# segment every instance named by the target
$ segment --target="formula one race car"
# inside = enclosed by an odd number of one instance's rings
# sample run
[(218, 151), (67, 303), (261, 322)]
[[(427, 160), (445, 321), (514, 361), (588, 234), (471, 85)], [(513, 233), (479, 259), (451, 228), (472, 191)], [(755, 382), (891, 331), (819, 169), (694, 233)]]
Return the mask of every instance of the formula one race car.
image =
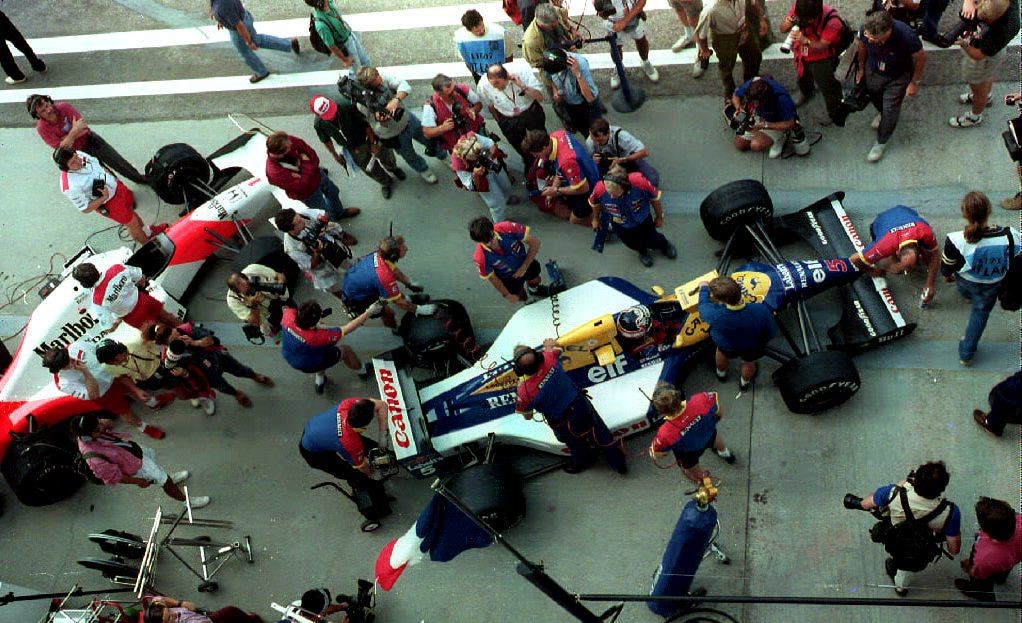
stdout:
[[(245, 225), (277, 203), (304, 213), (308, 207), (291, 199), (263, 178), (266, 157), (264, 140), (256, 130), (241, 134), (206, 158), (185, 144), (173, 144), (160, 149), (146, 168), (153, 190), (165, 201), (193, 208), (172, 226), (134, 251), (124, 248), (97, 253), (87, 246), (66, 262), (60, 275), (53, 278), (40, 294), (45, 297), (31, 315), (13, 359), (0, 372), (0, 470), (22, 502), (32, 505), (48, 504), (69, 496), (83, 481), (70, 462), (77, 450), (68, 447), (59, 425), (73, 416), (99, 410), (95, 403), (64, 395), (55, 387), (52, 376), (40, 365), (43, 354), (51, 348), (63, 348), (74, 342), (97, 342), (102, 338), (100, 322), (87, 308), (86, 293), (69, 275), (76, 264), (88, 260), (102, 270), (116, 262), (138, 266), (150, 280), (149, 291), (169, 311), (185, 318), (183, 301), (205, 262), (220, 249), (238, 250), (236, 241), (249, 242), (253, 239)], [(296, 268), (283, 253), (278, 238), (258, 238), (239, 251), (238, 259), (280, 265), (279, 272), (293, 273)], [(242, 168), (255, 176), (229, 186)], [(123, 323), (112, 336), (136, 330)]]
[[(483, 445), (493, 440), (556, 454), (567, 452), (545, 423), (515, 414), (517, 377), (512, 369), (512, 351), (517, 344), (534, 345), (556, 335), (563, 366), (575, 383), (587, 392), (611, 431), (618, 437), (643, 431), (658, 423), (648, 401), (658, 381), (680, 383), (687, 368), (712, 350), (707, 324), (698, 316), (698, 283), (726, 273), (736, 251), (753, 247), (766, 262), (748, 262), (729, 274), (742, 286), (746, 301), (761, 301), (776, 312), (794, 316), (795, 333), (778, 317), (789, 351), (770, 347), (768, 355), (782, 364), (772, 377), (785, 402), (793, 412), (814, 414), (842, 404), (857, 391), (861, 382), (850, 355), (910, 334), (915, 325), (905, 323), (883, 279), (865, 277), (848, 258), (863, 246), (836, 193), (794, 213), (774, 219), (771, 199), (759, 181), (741, 180), (717, 189), (702, 202), (702, 220), (711, 236), (726, 243), (718, 268), (666, 293), (655, 287), (656, 296), (619, 277), (604, 277), (570, 288), (548, 301), (518, 309), (480, 361), (436, 382), (417, 387), (414, 360), (422, 345), (411, 345), (385, 353), (373, 360), (382, 397), (390, 407), (389, 439), (400, 463), (419, 478), (454, 473), (481, 459)], [(805, 300), (829, 289), (839, 289), (844, 301), (842, 318), (828, 332), (830, 343), (825, 349), (811, 319)], [(821, 255), (819, 259), (789, 262), (780, 254), (772, 238), (801, 236)], [(442, 312), (435, 318), (411, 317), (419, 334), (429, 334), (431, 325), (467, 324), (467, 317), (451, 302), (440, 302)]]

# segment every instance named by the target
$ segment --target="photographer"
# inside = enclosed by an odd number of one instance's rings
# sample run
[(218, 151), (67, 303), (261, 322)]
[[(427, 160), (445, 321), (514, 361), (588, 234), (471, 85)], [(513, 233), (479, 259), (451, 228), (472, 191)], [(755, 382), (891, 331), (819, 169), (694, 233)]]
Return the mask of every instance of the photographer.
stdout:
[(973, 34), (963, 37), (956, 42), (961, 46), (963, 53), (961, 68), (963, 80), (969, 85), (969, 92), (961, 95), (958, 100), (964, 104), (971, 103), (971, 112), (950, 118), (948, 122), (951, 127), (962, 128), (980, 125), (984, 119), (983, 111), (989, 105), (994, 76), (1006, 52), (1007, 47), (1016, 37), (1020, 29), (1019, 0), (979, 0), (976, 4), (975, 19), (977, 23), (973, 28)]
[(340, 340), (362, 326), (369, 317), (380, 313), (382, 305), (375, 303), (342, 327), (318, 328), (319, 321), (330, 313), (329, 309), (324, 310), (316, 301), (307, 301), (296, 307), (285, 307), (282, 320), (282, 356), (291, 367), (302, 372), (315, 374), (315, 392), (323, 395), (326, 381), (325, 371), (341, 361), (350, 369), (355, 371), (363, 381), (370, 373), (370, 366), (361, 362), (353, 350), (345, 345), (336, 345)]
[(382, 313), (374, 313), (373, 317), (380, 317), (385, 326), (392, 329), (397, 327), (394, 312), (387, 303), (392, 302), (405, 311), (422, 316), (430, 316), (436, 312), (438, 306), (431, 304), (423, 304), (417, 305), (406, 299), (397, 284), (401, 283), (414, 292), (419, 293), (423, 291), (423, 286), (410, 280), (395, 264), (407, 254), (407, 246), (402, 236), (389, 236), (381, 241), (376, 251), (361, 258), (346, 272), (342, 286), (342, 298), (349, 312), (355, 314), (371, 307), (377, 301), (383, 303)]
[(863, 84), (871, 103), (879, 111), (870, 126), (876, 130), (876, 141), (866, 157), (866, 162), (875, 163), (882, 158), (887, 144), (897, 124), (904, 97), (914, 97), (917, 93), (926, 59), (919, 37), (905, 23), (893, 20), (888, 12), (874, 12), (867, 17), (857, 39), (857, 60), (858, 68), (855, 79), (856, 84)]
[(409, 95), (411, 88), (407, 81), (382, 76), (374, 66), (364, 66), (359, 69), (356, 75), (357, 82), (368, 91), (367, 96), (361, 99), (355, 97), (354, 101), (360, 113), (365, 117), (374, 133), (384, 145), (395, 149), (408, 164), (429, 184), (437, 184), (437, 178), (430, 170), (425, 160), (414, 151), (413, 140), (428, 148), (419, 118), (411, 112), (405, 109), (402, 102)]
[(169, 225), (162, 223), (151, 227), (143, 222), (135, 211), (135, 200), (131, 190), (103, 167), (97, 159), (90, 155), (60, 146), (53, 153), (53, 158), (61, 172), (60, 187), (63, 194), (84, 214), (95, 212), (125, 227), (132, 239), (142, 245), (151, 238), (167, 229)]
[(240, 319), (250, 325), (259, 327), (264, 334), (274, 336), (279, 332), (284, 303), (291, 298), (287, 290), (285, 276), (266, 266), (252, 263), (240, 272), (232, 272), (227, 279), (228, 292), (226, 298), (229, 309)]
[(339, 196), (339, 189), (330, 179), (325, 168), (320, 168), (318, 155), (313, 148), (300, 138), (291, 136), (284, 132), (275, 132), (266, 138), (267, 157), (265, 172), (269, 183), (284, 190), (288, 197), (302, 202), (312, 209), (325, 211), (335, 221), (356, 216), (362, 211), (358, 208), (344, 208)]
[[(798, 124), (794, 102), (782, 85), (767, 77), (756, 77), (737, 88), (731, 98), (735, 110), (732, 125), (744, 114), (745, 123), (739, 122), (734, 141), (734, 147), (740, 151), (764, 152), (768, 150), (768, 158), (776, 159), (781, 156), (789, 134)], [(804, 142), (807, 154), (809, 144)]]
[[(356, 595), (338, 594), (335, 599), (327, 588), (311, 589), (302, 594), (302, 598), (291, 603), (291, 611), (305, 619), (299, 619), (286, 616), (282, 623), (301, 620), (318, 621), (334, 621), (338, 623), (370, 623), (376, 618), (373, 610), (375, 606), (374, 583), (367, 580), (358, 579)], [(294, 609), (301, 610), (296, 613)]]
[(885, 561), (885, 572), (894, 581), (896, 594), (903, 597), (908, 593), (906, 586), (910, 573), (922, 571), (931, 562), (941, 557), (938, 539), (944, 540), (950, 555), (957, 555), (961, 548), (961, 513), (957, 506), (944, 498), (943, 494), (949, 481), (949, 475), (943, 462), (923, 463), (899, 483), (882, 486), (864, 499), (851, 494), (845, 496), (843, 503), (846, 509), (872, 511), (876, 508), (884, 519), (869, 532), (874, 542), (883, 543), (890, 556)]
[(507, 141), (522, 158), (524, 167), (527, 171), (533, 158), (521, 148), (522, 141), (529, 130), (545, 130), (545, 113), (540, 103), (543, 99), (542, 87), (531, 70), (526, 69), (518, 73), (510, 73), (503, 65), (495, 64), (489, 67), (477, 86), (479, 94)]
[[(633, 40), (640, 58), (642, 71), (650, 81), (655, 83), (659, 81), (659, 73), (649, 60), (649, 44), (645, 30), (646, 16), (644, 10), (647, 0), (593, 0), (598, 15), (604, 19), (605, 26), (608, 32), (617, 33), (618, 40), (629, 39)], [(620, 88), (620, 80), (616, 72), (611, 75), (610, 85), (612, 90)], [(619, 44), (619, 50), (623, 51), (623, 46)]]
[(602, 117), (593, 121), (589, 127), (589, 136), (586, 141), (586, 145), (592, 154), (601, 174), (604, 175), (613, 164), (620, 164), (630, 173), (639, 172), (654, 186), (659, 187), (660, 179), (659, 172), (648, 162), (649, 150), (643, 143), (627, 130), (610, 124), (606, 119)]
[(469, 132), (460, 138), (453, 148), (451, 166), (457, 177), (458, 185), (468, 191), (476, 192), (489, 208), (492, 219), (497, 223), (505, 220), (508, 205), (518, 205), (519, 199), (512, 195), (512, 183), (508, 175), (505, 161), (506, 155), (499, 149), (494, 141), (484, 136)]
[(567, 9), (548, 3), (536, 5), (534, 20), (524, 31), (521, 46), (524, 60), (534, 69), (542, 70), (543, 60), (543, 54), (546, 50), (554, 48), (561, 48), (573, 51), (575, 47), (571, 44), (582, 38), (569, 19)]
[(795, 65), (800, 96), (795, 100), (795, 105), (800, 106), (813, 96), (816, 88), (822, 93), (828, 115), (833, 115), (842, 100), (842, 89), (834, 74), (840, 58), (836, 48), (841, 38), (843, 24), (836, 10), (820, 0), (796, 0), (787, 15), (779, 25), (780, 32), (789, 34), (793, 44), (791, 48)]
[(340, 297), (341, 268), (350, 255), (347, 245), (357, 244), (357, 240), (335, 223), (327, 221), (324, 213), (312, 210), (310, 214), (317, 223), (314, 228), (310, 220), (289, 208), (280, 211), (273, 219), (275, 227), (285, 234), (283, 243), (285, 251), (312, 280), (314, 287)]
[(467, 85), (461, 83), (455, 84), (453, 80), (444, 74), (438, 74), (432, 81), (433, 93), (422, 106), (422, 129), (426, 138), (437, 142), (438, 146), (448, 153), (452, 152), (457, 141), (468, 132), (481, 133), (484, 126), (484, 121), (480, 113), (482, 106), (481, 98)]
[(555, 111), (561, 119), (567, 129), (585, 135), (591, 122), (605, 114), (606, 110), (599, 98), (599, 91), (591, 75), (588, 60), (578, 54), (565, 52), (562, 48), (544, 51), (544, 73), (547, 87), (551, 93)]
[(743, 81), (747, 81), (758, 74), (762, 58), (759, 38), (767, 34), (769, 26), (759, 0), (718, 0), (706, 6), (700, 15), (695, 29), (698, 47), (697, 62), (707, 63), (711, 53), (710, 41), (718, 59), (718, 67), (723, 86), (725, 100), (730, 100), (735, 88), (734, 71), (737, 58), (741, 56), (743, 69)]
[(228, 606), (212, 612), (208, 612), (197, 607), (193, 602), (175, 599), (163, 595), (154, 597), (145, 609), (142, 623), (263, 623), (262, 619), (255, 613), (247, 613), (234, 606)]

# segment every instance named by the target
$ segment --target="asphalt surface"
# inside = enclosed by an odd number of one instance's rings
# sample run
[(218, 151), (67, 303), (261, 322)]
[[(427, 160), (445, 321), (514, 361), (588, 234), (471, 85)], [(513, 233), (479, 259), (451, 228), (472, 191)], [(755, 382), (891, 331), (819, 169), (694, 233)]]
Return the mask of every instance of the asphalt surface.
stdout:
[[(963, 553), (967, 555), (977, 525), (971, 508), (980, 494), (1018, 502), (1018, 439), (1015, 428), (997, 440), (971, 423), (971, 409), (984, 407), (988, 389), (1018, 365), (1019, 316), (995, 310), (971, 370), (959, 367), (955, 348), (969, 309), (951, 286), (942, 286), (930, 310), (917, 308), (922, 275), (891, 279), (895, 300), (918, 329), (911, 337), (857, 358), (863, 389), (844, 406), (814, 418), (789, 413), (768, 380), (774, 364), (765, 363), (757, 387), (737, 398), (736, 381), (720, 386), (706, 365), (685, 379), (686, 391), (719, 390), (725, 408), (720, 431), (740, 459), (731, 467), (708, 455), (703, 462), (722, 482), (718, 508), (722, 529), (718, 543), (733, 559), (728, 566), (705, 560), (696, 580), (712, 594), (895, 598), (883, 569), (883, 550), (868, 541), (869, 516), (841, 509), (840, 496), (896, 481), (921, 462), (942, 458), (953, 474), (947, 495), (963, 509)], [(710, 190), (733, 179), (758, 178), (771, 190), (778, 212), (796, 210), (835, 190), (845, 190), (848, 211), (861, 233), (877, 212), (898, 202), (917, 207), (942, 235), (962, 226), (957, 203), (966, 190), (985, 190), (995, 202), (1017, 191), (1018, 180), (999, 139), (1011, 109), (997, 104), (979, 129), (950, 130), (945, 119), (958, 112), (957, 51), (934, 52), (918, 99), (908, 102), (883, 162), (867, 165), (870, 112), (854, 115), (845, 129), (826, 128), (811, 157), (778, 161), (734, 152), (720, 118), (715, 74), (694, 83), (683, 64), (665, 70), (647, 105), (632, 115), (610, 115), (648, 143), (665, 188), (666, 234), (681, 251), (675, 262), (659, 258), (650, 270), (617, 243), (594, 255), (589, 233), (520, 205), (510, 216), (533, 227), (543, 243), (540, 258), (556, 258), (573, 284), (603, 275), (624, 276), (638, 285), (672, 287), (712, 268), (717, 245), (704, 234), (697, 205)], [(332, 373), (325, 397), (312, 394), (310, 379), (285, 367), (274, 347), (245, 345), (222, 299), (229, 258), (215, 262), (187, 306), (192, 317), (218, 324), (236, 356), (274, 377), (276, 389), (241, 386), (257, 403), (247, 411), (221, 396), (215, 418), (177, 404), (150, 419), (169, 430), (167, 439), (151, 443), (163, 465), (192, 470), (191, 491), (215, 498), (198, 516), (234, 520), (228, 540), (251, 534), (257, 562), (225, 565), (219, 592), (199, 595), (194, 578), (171, 558), (162, 560), (156, 588), (213, 607), (234, 603), (273, 620), (269, 603), (289, 601), (312, 585), (349, 593), (356, 577), (369, 577), (379, 548), (408, 529), (430, 495), (428, 483), (400, 474), (389, 485), (399, 501), (379, 532), (362, 535), (353, 506), (335, 494), (307, 489), (324, 478), (304, 465), (295, 448), (306, 418), (351, 395), (377, 392), (343, 369)], [(623, 478), (600, 466), (578, 476), (552, 473), (527, 483), (528, 516), (505, 537), (574, 593), (645, 593), (689, 488), (678, 472), (653, 468), (643, 453), (651, 437), (645, 433), (626, 442), (633, 470)], [(0, 334), (15, 334), (38, 302), (35, 290), (55, 254), (72, 255), (86, 240), (101, 251), (122, 243), (104, 221), (75, 213), (58, 191), (56, 170), (19, 104), (0, 104), (0, 294)], [(494, 336), (513, 311), (473, 271), (464, 223), (487, 210), (477, 198), (454, 188), (442, 162), (429, 161), (442, 182), (432, 188), (411, 174), (387, 202), (364, 175), (349, 179), (333, 166), (345, 203), (365, 210), (350, 226), (365, 254), (392, 222), (411, 248), (401, 267), (434, 295), (464, 302), (480, 334)], [(67, 502), (44, 508), (24, 508), (0, 485), (7, 505), (0, 534), (0, 580), (40, 591), (104, 587), (106, 581), (73, 561), (98, 552), (85, 536), (110, 527), (144, 533), (158, 504), (172, 508), (156, 489), (86, 487)], [(100, 97), (76, 103), (104, 137), (134, 163), (145, 163), (162, 144), (185, 141), (207, 154), (237, 134), (226, 112), (254, 113), (272, 127), (314, 140), (306, 101), (310, 87), (158, 97)], [(565, 621), (570, 619), (515, 573), (513, 559), (498, 547), (468, 552), (449, 564), (424, 563), (409, 570), (379, 602), (379, 621)], [(49, 55), (50, 72), (15, 88), (31, 91), (80, 85), (247, 75), (228, 44)], [(201, 1), (84, 0), (69, 3), (6, 1), (1, 7), (31, 38), (208, 25)], [(1018, 620), (1017, 612), (911, 608), (722, 605), (718, 608), (746, 622), (930, 622)], [(449, 27), (368, 32), (363, 41), (380, 66), (456, 61)], [(950, 584), (961, 573), (956, 562), (942, 561), (914, 577), (909, 598), (964, 599)], [(378, 324), (356, 332), (349, 341), (365, 358), (397, 343)], [(290, 19), (308, 14), (300, 2), (248, 2), (258, 21)], [(673, 15), (660, 9), (650, 12), (653, 49), (668, 48), (678, 34)], [(173, 219), (177, 209), (138, 189), (140, 214), (148, 221)], [(343, 10), (366, 12), (460, 4), (371, 0)], [(327, 71), (323, 58), (281, 59), (281, 71)], [(811, 307), (821, 323), (834, 318), (837, 297), (824, 296)], [(824, 112), (819, 97), (799, 112), (813, 130)], [(642, 605), (629, 605), (619, 621), (657, 621)], [(994, 88), (995, 101), (1015, 89), (1018, 65)], [(0, 622), (23, 623), (24, 614), (0, 606)], [(1018, 570), (999, 594), (1008, 599), (1018, 595)], [(790, 82), (790, 64), (777, 60), (770, 70)], [(1018, 214), (994, 209), (996, 222), (1017, 224)], [(328, 299), (305, 286), (299, 298)], [(862, 3), (837, 3), (848, 14)], [(810, 250), (796, 246), (787, 251), (792, 258)], [(428, 93), (417, 82), (413, 102)], [(786, 7), (767, 3), (775, 18)], [(608, 72), (597, 74), (606, 95)], [(13, 350), (18, 336), (3, 340)]]

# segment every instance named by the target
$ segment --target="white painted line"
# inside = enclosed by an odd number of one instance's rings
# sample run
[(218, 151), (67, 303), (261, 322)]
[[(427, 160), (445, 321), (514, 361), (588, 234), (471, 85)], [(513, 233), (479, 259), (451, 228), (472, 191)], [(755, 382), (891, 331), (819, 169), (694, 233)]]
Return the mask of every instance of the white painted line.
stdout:
[[(29, 39), (29, 42), (38, 55), (81, 53), (108, 50), (141, 49), (229, 42), (229, 33), (212, 25), (179, 29), (160, 29)], [(460, 26), (461, 15), (469, 9), (477, 9), (487, 21), (504, 22), (510, 27), (514, 27), (498, 3), (484, 3), (351, 14), (344, 17), (356, 32), (378, 32), (449, 26)], [(270, 21), (256, 21), (257, 32), (287, 38), (308, 35), (309, 17)], [(646, 11), (669, 9), (667, 0), (648, 0)], [(583, 0), (574, 0), (573, 4), (581, 8), (571, 11), (573, 15), (582, 13)], [(589, 5), (585, 13), (590, 16), (593, 11)], [(15, 49), (14, 54), (20, 56), (20, 52)], [(593, 32), (596, 37), (603, 33)]]

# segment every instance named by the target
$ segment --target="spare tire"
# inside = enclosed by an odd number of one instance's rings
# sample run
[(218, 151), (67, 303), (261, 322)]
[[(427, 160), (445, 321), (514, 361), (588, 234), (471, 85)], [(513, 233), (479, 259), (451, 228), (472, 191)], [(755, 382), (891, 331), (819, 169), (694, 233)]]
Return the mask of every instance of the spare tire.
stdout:
[(461, 502), (476, 514), (488, 525), (496, 531), (501, 532), (513, 526), (525, 516), (526, 507), (521, 478), (510, 465), (501, 463), (474, 465), (454, 475), (447, 481), (446, 486)]
[(815, 352), (787, 361), (773, 374), (773, 378), (788, 409), (794, 413), (814, 415), (844, 403), (858, 391), (861, 385), (860, 377), (850, 355), (841, 351), (832, 350), (820, 352)]
[(704, 198), (700, 206), (700, 216), (706, 230), (711, 237), (719, 241), (727, 241), (741, 225), (771, 218), (773, 214), (773, 204), (768, 192), (761, 182), (751, 179), (732, 181), (716, 189)]
[(43, 506), (55, 503), (70, 497), (84, 482), (84, 478), (76, 469), (74, 463), (75, 453), (48, 441), (37, 441), (24, 443), (19, 440), (12, 443), (5, 454), (0, 469), (18, 500), (27, 506)]
[(206, 194), (189, 186), (188, 182), (198, 182), (202, 184), (208, 184), (211, 178), (211, 167), (202, 155), (189, 145), (182, 143), (173, 143), (160, 148), (146, 166), (145, 172), (152, 189), (161, 200), (171, 204), (178, 205), (196, 201), (200, 203), (208, 198)]

